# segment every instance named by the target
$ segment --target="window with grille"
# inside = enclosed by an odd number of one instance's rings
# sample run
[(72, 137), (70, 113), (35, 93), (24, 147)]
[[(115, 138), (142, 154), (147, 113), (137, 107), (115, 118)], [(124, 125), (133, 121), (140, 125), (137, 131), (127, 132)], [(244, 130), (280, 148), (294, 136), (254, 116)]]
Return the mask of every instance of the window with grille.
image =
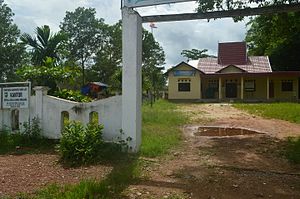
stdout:
[(285, 91), (293, 91), (293, 81), (291, 80), (283, 80), (281, 85), (282, 87), (282, 89), (280, 90)]

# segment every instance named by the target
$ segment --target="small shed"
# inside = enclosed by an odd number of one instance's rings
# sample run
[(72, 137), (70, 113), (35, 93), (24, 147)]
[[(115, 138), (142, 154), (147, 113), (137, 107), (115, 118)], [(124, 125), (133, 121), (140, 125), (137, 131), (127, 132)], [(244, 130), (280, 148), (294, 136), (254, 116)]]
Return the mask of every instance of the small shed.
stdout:
[(101, 82), (90, 82), (81, 88), (81, 92), (83, 95), (87, 95), (94, 98), (99, 98), (100, 95), (104, 93), (109, 86), (108, 85)]

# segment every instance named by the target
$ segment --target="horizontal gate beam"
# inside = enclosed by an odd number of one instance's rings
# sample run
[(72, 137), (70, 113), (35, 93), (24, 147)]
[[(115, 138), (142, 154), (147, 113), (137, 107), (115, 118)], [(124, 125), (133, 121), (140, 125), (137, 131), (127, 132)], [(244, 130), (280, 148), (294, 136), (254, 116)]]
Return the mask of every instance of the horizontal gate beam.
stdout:
[(300, 3), (296, 3), (298, 4), (289, 4), (269, 6), (257, 8), (249, 8), (232, 10), (222, 11), (218, 11), (202, 13), (187, 13), (179, 14), (159, 15), (147, 16), (143, 16), (142, 19), (144, 23), (153, 22), (159, 22), (180, 21), (189, 20), (210, 19), (226, 18), (237, 17), (253, 16), (258, 15), (267, 15), (271, 14), (280, 13), (291, 12), (300, 11)]

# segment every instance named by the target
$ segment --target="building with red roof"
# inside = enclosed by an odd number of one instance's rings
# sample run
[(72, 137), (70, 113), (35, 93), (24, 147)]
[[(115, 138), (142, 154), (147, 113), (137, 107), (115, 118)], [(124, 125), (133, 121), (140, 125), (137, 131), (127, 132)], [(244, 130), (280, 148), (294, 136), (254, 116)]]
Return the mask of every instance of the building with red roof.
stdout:
[(300, 71), (272, 71), (268, 56), (247, 56), (247, 46), (245, 42), (230, 42), (228, 43), (218, 43), (218, 57), (213, 57), (201, 58), (198, 60), (192, 60), (187, 63), (182, 62), (168, 70), (168, 98), (174, 100), (188, 100), (211, 101), (224, 101), (229, 100), (252, 101), (298, 101), (300, 98)]

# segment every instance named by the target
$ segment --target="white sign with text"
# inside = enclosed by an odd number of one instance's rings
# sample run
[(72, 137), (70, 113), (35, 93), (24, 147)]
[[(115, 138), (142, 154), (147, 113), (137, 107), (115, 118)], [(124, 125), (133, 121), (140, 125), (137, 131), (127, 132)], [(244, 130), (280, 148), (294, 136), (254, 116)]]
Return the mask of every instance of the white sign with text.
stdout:
[(196, 1), (194, 0), (124, 0), (124, 6), (127, 7), (138, 7), (149, 6), (162, 4), (177, 3), (181, 2)]
[(28, 87), (7, 87), (2, 89), (2, 108), (28, 108), (29, 106), (29, 91)]

